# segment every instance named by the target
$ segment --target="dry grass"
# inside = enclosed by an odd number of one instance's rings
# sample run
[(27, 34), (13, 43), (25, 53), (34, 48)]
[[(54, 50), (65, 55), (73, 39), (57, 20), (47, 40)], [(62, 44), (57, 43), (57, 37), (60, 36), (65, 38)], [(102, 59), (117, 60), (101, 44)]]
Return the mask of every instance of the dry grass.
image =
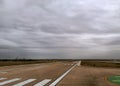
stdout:
[(32, 64), (43, 63), (47, 63), (52, 61), (0, 61), (0, 66), (8, 66), (15, 65), (19, 65)]
[(73, 60), (69, 60), (57, 59), (37, 59), (39, 60), (31, 59), (15, 59), (11, 60), (7, 59), (8, 60), (0, 60), (0, 66), (6, 66), (15, 65), (19, 65), (32, 64), (45, 63), (58, 62), (73, 62)]
[(115, 67), (120, 68), (120, 63), (116, 63), (111, 61), (83, 61), (82, 60), (81, 65), (88, 66), (101, 67)]

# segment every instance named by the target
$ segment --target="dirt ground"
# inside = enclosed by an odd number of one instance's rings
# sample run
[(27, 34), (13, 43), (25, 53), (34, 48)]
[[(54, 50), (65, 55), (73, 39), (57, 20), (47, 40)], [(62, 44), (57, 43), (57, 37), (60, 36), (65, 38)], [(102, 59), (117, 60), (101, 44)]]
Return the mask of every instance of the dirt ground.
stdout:
[(113, 75), (120, 75), (120, 69), (118, 68), (104, 68), (100, 67), (102, 68), (92, 67), (80, 66), (79, 68), (78, 66), (76, 67), (62, 80), (57, 86), (120, 86), (118, 85), (113, 84), (108, 81), (107, 82), (107, 77)]

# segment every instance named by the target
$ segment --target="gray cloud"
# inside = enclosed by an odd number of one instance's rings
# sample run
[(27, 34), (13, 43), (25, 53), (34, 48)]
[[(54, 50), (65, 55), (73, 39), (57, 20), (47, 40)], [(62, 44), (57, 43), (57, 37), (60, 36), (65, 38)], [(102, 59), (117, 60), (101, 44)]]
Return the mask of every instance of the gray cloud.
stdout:
[(119, 54), (120, 40), (119, 41), (120, 35), (120, 23), (119, 25), (120, 19), (120, 8), (119, 3), (120, 5), (120, 0), (103, 0), (99, 1), (93, 0), (75, 0), (77, 1), (71, 0), (35, 0), (37, 1), (31, 0), (1, 0), (0, 3), (0, 58), (15, 58), (18, 56), (22, 58), (24, 57), (29, 58), (60, 58), (58, 59), (67, 58), (109, 58), (107, 59), (114, 58), (119, 58)]

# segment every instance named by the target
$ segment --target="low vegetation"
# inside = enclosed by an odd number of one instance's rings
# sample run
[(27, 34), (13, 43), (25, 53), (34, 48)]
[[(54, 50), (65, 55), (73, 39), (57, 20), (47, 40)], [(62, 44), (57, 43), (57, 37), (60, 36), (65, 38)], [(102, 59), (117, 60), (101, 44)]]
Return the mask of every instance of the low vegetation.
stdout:
[(81, 65), (87, 66), (100, 67), (116, 67), (120, 68), (120, 61), (118, 60), (114, 61), (110, 60), (103, 60), (105, 61), (97, 60), (92, 60), (94, 61), (90, 60), (83, 60), (81, 63)]
[(104, 60), (98, 59), (0, 59), (0, 66), (4, 66), (17, 65), (32, 64), (43, 63), (58, 62), (65, 62), (63, 61), (67, 62), (76, 61), (81, 61), (81, 65), (86, 66), (101, 67), (118, 67), (119, 69), (120, 65), (120, 60), (111, 60), (113, 59), (108, 60), (102, 59)]
[(56, 62), (60, 61), (58, 62), (63, 61), (61, 62), (65, 61), (66, 63), (66, 61), (70, 62), (71, 61), (75, 61), (73, 60), (59, 59), (1, 59), (0, 62), (0, 66), (6, 66), (15, 65), (19, 65), (32, 64), (45, 63)]

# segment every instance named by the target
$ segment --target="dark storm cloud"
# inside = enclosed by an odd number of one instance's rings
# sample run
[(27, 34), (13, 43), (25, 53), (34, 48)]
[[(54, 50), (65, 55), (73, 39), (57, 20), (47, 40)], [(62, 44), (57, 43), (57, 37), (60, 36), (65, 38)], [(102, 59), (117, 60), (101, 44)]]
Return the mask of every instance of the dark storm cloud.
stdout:
[(98, 0), (63, 0), (43, 0), (45, 1), (39, 0), (1, 0), (0, 3), (0, 54), (0, 58), (7, 58), (7, 57), (11, 58), (15, 58), (18, 56), (22, 58), (22, 57), (35, 58), (106, 58), (114, 58), (112, 57), (118, 58), (119, 54), (120, 40), (119, 42), (120, 34), (120, 23), (119, 25), (120, 19), (120, 8), (119, 3), (120, 5), (120, 0)]

